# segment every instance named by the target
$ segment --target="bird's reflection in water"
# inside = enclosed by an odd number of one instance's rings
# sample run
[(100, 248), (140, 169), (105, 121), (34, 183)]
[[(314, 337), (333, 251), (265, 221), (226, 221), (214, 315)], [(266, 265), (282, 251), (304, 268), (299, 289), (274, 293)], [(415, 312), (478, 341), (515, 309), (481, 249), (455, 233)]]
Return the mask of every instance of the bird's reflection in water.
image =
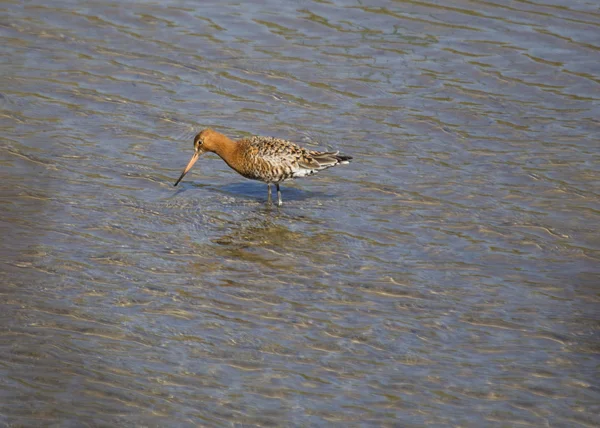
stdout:
[(287, 242), (292, 242), (300, 238), (301, 233), (292, 231), (285, 223), (290, 223), (291, 217), (285, 214), (282, 214), (276, 206), (266, 205), (257, 207), (252, 216), (241, 221), (229, 229), (228, 233), (212, 240), (213, 243), (231, 248), (242, 249), (250, 247), (285, 247)]
[(286, 193), (287, 197), (285, 206), (266, 203), (263, 184), (249, 182), (236, 182), (223, 185), (211, 185), (198, 189), (188, 188), (188, 192), (203, 193), (199, 205), (206, 221), (200, 223), (196, 229), (199, 237), (203, 236), (208, 239), (190, 237), (194, 244), (194, 253), (203, 257), (191, 263), (191, 271), (206, 281), (210, 275), (222, 275), (224, 270), (237, 277), (239, 273), (247, 276), (256, 269), (263, 274), (292, 273), (303, 276), (306, 272), (297, 271), (300, 260), (320, 271), (319, 267), (338, 257), (333, 256), (343, 247), (342, 237), (331, 228), (327, 217), (323, 215), (334, 196), (329, 194), (288, 187)]
[(321, 223), (322, 222), (304, 214), (295, 213), (291, 210), (285, 211), (274, 205), (266, 205), (260, 204), (248, 213), (245, 219), (231, 224), (226, 233), (216, 238), (211, 239), (212, 244), (216, 244), (214, 250), (224, 257), (234, 257), (240, 259), (268, 259), (274, 261), (297, 257), (305, 257), (317, 263), (323, 256), (323, 252), (334, 252), (337, 245), (335, 234)]
[[(263, 203), (267, 201), (264, 192), (264, 185), (252, 182), (237, 182), (226, 185), (219, 186), (217, 191), (228, 194), (233, 195), (237, 198), (251, 200)], [(328, 199), (332, 199), (331, 195), (322, 192), (310, 190), (305, 190), (288, 186), (286, 189), (286, 202), (292, 205), (299, 202), (304, 202), (308, 203)], [(262, 213), (271, 215), (278, 210), (267, 210)], [(285, 212), (285, 208), (281, 208), (281, 212)]]

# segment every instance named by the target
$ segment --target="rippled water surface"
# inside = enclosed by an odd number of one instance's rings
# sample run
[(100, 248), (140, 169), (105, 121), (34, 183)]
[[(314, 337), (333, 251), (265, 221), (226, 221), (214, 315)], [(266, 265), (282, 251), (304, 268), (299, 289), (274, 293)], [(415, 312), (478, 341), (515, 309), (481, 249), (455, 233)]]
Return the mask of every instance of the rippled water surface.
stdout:
[[(435, 1), (321, 0), (238, 2), (3, 1), (0, 22), (2, 60), (0, 85), (2, 192), (0, 376), (0, 424), (11, 426), (530, 426), (591, 427), (600, 425), (600, 293), (600, 8), (596, 0)], [(214, 154), (201, 159), (179, 188), (172, 185), (191, 156), (193, 134), (208, 126), (235, 138), (256, 134), (291, 139), (311, 149), (338, 149), (355, 157), (354, 162), (283, 186), (284, 206), (266, 205), (266, 185), (241, 178)]]

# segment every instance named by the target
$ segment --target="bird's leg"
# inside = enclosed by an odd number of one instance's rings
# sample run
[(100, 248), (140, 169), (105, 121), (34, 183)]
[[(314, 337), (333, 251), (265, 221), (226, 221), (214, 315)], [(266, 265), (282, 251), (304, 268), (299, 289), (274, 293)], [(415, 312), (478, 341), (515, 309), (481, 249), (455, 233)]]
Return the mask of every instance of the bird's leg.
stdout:
[(266, 202), (271, 203), (272, 200), (271, 195), (271, 183), (267, 183), (268, 187), (268, 201)]
[(280, 188), (279, 183), (276, 183), (277, 194), (278, 198), (278, 206), (280, 206), (282, 205), (282, 201)]

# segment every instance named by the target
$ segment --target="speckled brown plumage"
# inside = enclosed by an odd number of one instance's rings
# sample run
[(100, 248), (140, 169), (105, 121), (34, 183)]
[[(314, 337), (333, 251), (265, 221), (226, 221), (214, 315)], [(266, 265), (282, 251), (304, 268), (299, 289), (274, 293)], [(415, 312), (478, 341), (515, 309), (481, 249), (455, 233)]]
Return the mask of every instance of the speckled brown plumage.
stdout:
[(194, 142), (194, 155), (175, 184), (177, 185), (200, 156), (206, 152), (212, 152), (217, 154), (233, 169), (246, 178), (262, 181), (268, 184), (268, 191), (269, 201), (271, 197), (271, 184), (275, 184), (278, 192), (278, 204), (282, 204), (279, 183), (291, 179), (311, 175), (321, 170), (341, 164), (347, 163), (353, 158), (350, 156), (340, 155), (339, 152), (324, 152), (310, 151), (288, 141), (271, 137), (255, 136), (234, 141), (224, 135), (210, 129), (206, 129), (196, 135)]

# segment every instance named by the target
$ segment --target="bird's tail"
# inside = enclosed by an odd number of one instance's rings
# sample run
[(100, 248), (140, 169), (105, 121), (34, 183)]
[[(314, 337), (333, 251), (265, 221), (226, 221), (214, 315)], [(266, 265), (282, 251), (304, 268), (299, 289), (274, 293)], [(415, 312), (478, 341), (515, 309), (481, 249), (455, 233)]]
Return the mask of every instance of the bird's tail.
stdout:
[(315, 161), (322, 167), (329, 167), (334, 166), (338, 164), (347, 164), (352, 159), (352, 156), (340, 155), (339, 152), (313, 152), (311, 157)]
[(334, 157), (337, 159), (338, 163), (344, 164), (348, 164), (351, 159), (352, 161), (353, 157), (351, 156), (338, 154)]

